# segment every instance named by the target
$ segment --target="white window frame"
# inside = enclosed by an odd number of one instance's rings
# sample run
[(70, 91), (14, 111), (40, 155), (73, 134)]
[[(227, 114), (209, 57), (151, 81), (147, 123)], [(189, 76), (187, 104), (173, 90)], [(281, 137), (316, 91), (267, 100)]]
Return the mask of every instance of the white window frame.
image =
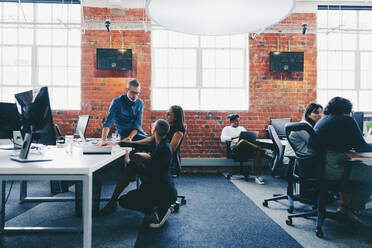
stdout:
[[(372, 10), (359, 10), (358, 8), (345, 10), (341, 9), (341, 5), (339, 9), (330, 9), (326, 10), (322, 9), (318, 9), (318, 12), (323, 11), (349, 11), (351, 10), (356, 12), (356, 20), (357, 26), (355, 31), (356, 42), (356, 46), (355, 50), (340, 48), (342, 49), (320, 49), (318, 43), (318, 52), (342, 52), (340, 53), (347, 52), (354, 53), (354, 76), (355, 84), (354, 88), (347, 88), (349, 89), (341, 88), (320, 88), (317, 82), (317, 96), (319, 97), (319, 92), (323, 91), (327, 93), (327, 96), (329, 91), (356, 91), (356, 99), (357, 103), (353, 107), (353, 111), (359, 111), (372, 112), (372, 105), (370, 109), (360, 109), (360, 93), (365, 91), (372, 92), (372, 87), (371, 89), (361, 88), (361, 76), (362, 72), (361, 67), (361, 53), (368, 52), (372, 53), (372, 50), (366, 50), (360, 48), (360, 38), (362, 33), (360, 29), (359, 16), (361, 11), (372, 11)], [(322, 31), (325, 32), (339, 32), (338, 29), (331, 30), (333, 27), (328, 27), (329, 30)], [(317, 74), (319, 79), (319, 68)], [(330, 70), (323, 70), (328, 72)], [(328, 96), (328, 102), (330, 99)], [(319, 98), (317, 99), (319, 102)]]
[[(41, 44), (37, 44), (37, 31), (43, 28), (53, 30), (61, 29), (65, 30), (68, 29), (81, 30), (81, 20), (78, 22), (59, 23), (47, 22), (37, 22), (36, 20), (38, 13), (38, 4), (45, 4), (45, 3), (32, 3), (33, 7), (33, 20), (24, 20), (21, 8), (23, 3), (5, 2), (0, 2), (1, 16), (4, 16), (4, 11), (3, 4), (11, 4), (18, 5), (17, 18), (18, 21), (9, 22), (0, 19), (0, 30), (1, 34), (0, 43), (0, 50), (1, 52), (8, 47), (24, 48), (29, 46), (31, 49), (31, 84), (7, 84), (3, 83), (4, 67), (3, 60), (3, 56), (0, 57), (0, 88), (9, 88), (27, 90), (34, 88), (39, 88), (44, 86), (48, 86), (51, 100), (53, 103), (53, 97), (52, 89), (66, 89), (67, 93), (67, 99), (71, 99), (68, 94), (68, 89), (81, 89), (81, 61), (78, 66), (71, 66), (67, 64), (64, 66), (57, 66), (49, 65), (50, 70), (53, 71), (53, 68), (65, 68), (66, 70), (69, 68), (80, 68), (80, 82), (76, 82), (79, 84), (71, 85), (69, 84), (68, 80), (63, 84), (55, 85), (50, 82), (46, 82), (45, 84), (39, 84), (39, 76), (38, 53), (39, 48), (62, 48), (66, 48), (66, 59), (68, 62), (69, 52), (69, 48), (77, 48), (81, 50), (81, 41), (79, 45), (71, 45), (69, 42), (69, 38), (70, 32), (67, 32), (66, 43), (65, 45), (57, 45), (51, 44), (45, 45)], [(19, 30), (21, 26), (23, 28), (31, 29), (33, 33), (33, 39), (32, 43), (26, 45), (24, 44), (15, 44), (8, 44), (4, 43), (4, 28), (14, 27)], [(80, 110), (81, 106), (81, 99), (75, 107), (54, 108), (52, 103), (52, 109), (57, 110)], [(19, 77), (19, 64), (13, 67), (17, 67), (18, 79)], [(0, 101), (3, 101), (2, 96), (2, 92), (0, 92)], [(53, 58), (53, 52), (50, 56), (52, 61)], [(50, 14), (53, 21), (53, 13)], [(68, 3), (61, 3), (64, 4), (68, 7)], [(67, 7), (65, 11), (69, 11)], [(51, 5), (53, 3), (46, 3)], [(81, 59), (81, 53), (80, 55), (80, 61)], [(83, 7), (79, 4), (81, 8)]]
[[(201, 42), (201, 36), (197, 36), (198, 42), (197, 47), (179, 47), (169, 46), (155, 47), (151, 43), (151, 54), (152, 60), (151, 73), (152, 77), (151, 90), (151, 110), (157, 111), (168, 110), (169, 106), (165, 109), (161, 108), (157, 108), (153, 106), (153, 100), (155, 96), (153, 92), (154, 89), (197, 89), (199, 94), (198, 95), (198, 109), (192, 109), (184, 108), (184, 110), (191, 111), (195, 111), (202, 112), (206, 111), (211, 112), (221, 112), (232, 111), (247, 112), (249, 109), (249, 42), (248, 33), (245, 36), (245, 48), (224, 48), (202, 47)], [(155, 86), (153, 82), (155, 77), (155, 49), (175, 49), (184, 50), (189, 49), (196, 50), (196, 86), (187, 86), (189, 87), (181, 86), (170, 87), (168, 86)], [(243, 78), (242, 87), (227, 87), (217, 86), (213, 87), (209, 86), (210, 87), (203, 86), (203, 77), (202, 56), (203, 50), (225, 50), (223, 49), (234, 50), (243, 50), (244, 57), (243, 74)], [(246, 105), (239, 109), (201, 109), (201, 91), (204, 89), (228, 89), (240, 89), (246, 91)], [(152, 30), (164, 30), (161, 27), (153, 26)], [(226, 94), (226, 98), (234, 96)], [(151, 34), (151, 41), (153, 37)]]

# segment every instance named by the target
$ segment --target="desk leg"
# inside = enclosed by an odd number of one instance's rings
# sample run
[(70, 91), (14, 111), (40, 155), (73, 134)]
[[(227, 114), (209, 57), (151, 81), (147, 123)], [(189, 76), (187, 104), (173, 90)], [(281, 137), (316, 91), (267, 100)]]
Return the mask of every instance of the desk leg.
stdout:
[(83, 242), (84, 248), (91, 248), (92, 238), (92, 175), (88, 175), (84, 177), (83, 184), (83, 237)]
[(22, 203), (27, 196), (27, 181), (21, 181), (20, 186), (20, 200)]
[(6, 181), (4, 180), (3, 179), (0, 183), (1, 204), (0, 221), (0, 233), (4, 233), (5, 221), (5, 191)]

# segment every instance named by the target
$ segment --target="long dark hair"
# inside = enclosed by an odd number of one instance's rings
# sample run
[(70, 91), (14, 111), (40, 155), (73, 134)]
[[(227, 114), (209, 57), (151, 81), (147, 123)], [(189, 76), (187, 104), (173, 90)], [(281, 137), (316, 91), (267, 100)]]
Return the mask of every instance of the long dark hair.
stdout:
[(304, 113), (304, 119), (314, 127), (315, 123), (309, 116), (310, 116), (312, 112), (313, 113), (317, 112), (319, 109), (323, 109), (322, 105), (314, 103), (310, 103), (307, 107)]
[(171, 108), (175, 118), (174, 122), (171, 124), (171, 128), (178, 131), (184, 132), (185, 130), (185, 126), (184, 119), (185, 121), (184, 112), (181, 106), (177, 105), (173, 105), (169, 108)]

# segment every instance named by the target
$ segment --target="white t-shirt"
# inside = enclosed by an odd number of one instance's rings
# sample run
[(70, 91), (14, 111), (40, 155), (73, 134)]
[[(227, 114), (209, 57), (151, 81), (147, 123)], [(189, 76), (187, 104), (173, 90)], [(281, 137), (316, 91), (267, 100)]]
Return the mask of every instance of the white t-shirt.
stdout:
[(238, 142), (238, 138), (232, 140), (233, 137), (235, 137), (239, 136), (242, 131), (246, 131), (246, 129), (245, 128), (241, 126), (235, 127), (229, 126), (227, 126), (223, 128), (221, 135), (221, 142), (231, 141), (231, 146), (229, 147), (234, 147), (237, 143)]

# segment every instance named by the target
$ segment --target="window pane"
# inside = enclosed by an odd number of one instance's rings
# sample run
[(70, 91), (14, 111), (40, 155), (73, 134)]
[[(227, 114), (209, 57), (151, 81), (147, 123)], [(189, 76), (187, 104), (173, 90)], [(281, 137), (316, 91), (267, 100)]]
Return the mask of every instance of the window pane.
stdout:
[(169, 37), (168, 35), (169, 42), (169, 46), (172, 47), (183, 47), (183, 35), (181, 33), (169, 31)]
[(5, 44), (9, 44), (13, 45), (18, 43), (18, 29), (16, 28), (3, 28), (3, 43)]
[(317, 66), (318, 70), (326, 70), (328, 67), (328, 52), (319, 51), (318, 53), (317, 60)]
[(31, 80), (32, 82), (31, 75), (31, 67), (29, 66), (22, 66), (24, 67), (19, 67), (19, 85), (31, 85)]
[(179, 49), (170, 49), (169, 52), (169, 65), (167, 66), (177, 68), (183, 67), (183, 50)]
[(62, 23), (60, 24), (67, 23), (68, 19), (68, 4), (53, 4), (52, 7), (52, 14), (53, 18), (52, 22), (57, 23)]
[(20, 92), (17, 87), (2, 87), (2, 97), (1, 101), (6, 102), (11, 102), (15, 103), (15, 94)]
[(205, 68), (215, 68), (216, 64), (216, 59), (215, 61), (216, 55), (216, 51), (214, 50), (203, 50), (202, 53), (202, 67)]
[(372, 29), (372, 24), (371, 20), (372, 18), (372, 11), (359, 11), (359, 28), (362, 29)]
[(183, 66), (186, 68), (196, 68), (196, 51), (194, 50), (184, 50), (183, 57)]
[(344, 70), (343, 72), (342, 70), (342, 89), (351, 89), (355, 88), (355, 75), (354, 71), (348, 71)]
[(371, 48), (372, 38), (372, 34), (360, 34), (359, 43), (360, 49), (363, 50), (370, 50)]
[(230, 66), (230, 54), (228, 50), (216, 50), (216, 68), (229, 68)]
[(66, 85), (67, 83), (67, 72), (65, 67), (53, 67), (52, 72), (52, 81), (53, 85)]
[(361, 111), (371, 111), (372, 109), (372, 91), (360, 91), (359, 96), (359, 101), (360, 105), (358, 110)]
[(183, 69), (183, 86), (188, 87), (195, 87), (196, 85), (196, 69)]
[(44, 45), (48, 45), (52, 44), (51, 38), (52, 36), (52, 30), (50, 29), (38, 29), (36, 30), (37, 38), (37, 44)]
[(51, 4), (38, 4), (37, 7), (37, 22), (46, 22), (50, 23), (52, 21), (51, 18)]
[(366, 52), (362, 52), (361, 55), (361, 59), (360, 68), (363, 70), (372, 70), (372, 53)]
[(325, 33), (318, 33), (317, 36), (317, 43), (318, 49), (327, 49), (328, 47), (328, 35)]
[[(205, 110), (247, 110), (244, 106), (247, 106), (247, 102), (245, 102), (247, 98), (245, 92), (241, 90), (227, 89), (201, 89), (201, 108)], [(233, 96), (235, 97), (226, 97), (227, 95)]]
[[(20, 10), (20, 21), (29, 22), (33, 22), (34, 20), (34, 5), (31, 3), (22, 3), (21, 6), (22, 8)], [(24, 18), (25, 16), (26, 20)], [(23, 9), (23, 13), (22, 11)]]
[(216, 69), (216, 87), (226, 87), (230, 86), (230, 70), (222, 69)]
[(194, 110), (198, 110), (198, 104), (199, 106), (198, 100), (199, 96), (198, 95), (198, 91), (195, 89), (176, 89), (168, 88), (166, 89), (154, 89), (152, 92), (152, 108), (157, 109), (167, 110), (171, 105), (181, 105), (185, 109)]
[(67, 92), (67, 88), (57, 88), (49, 87), (49, 94), (51, 95), (50, 97), (51, 107), (53, 110), (66, 109), (67, 109), (68, 104), (66, 100), (68, 99)]
[(51, 48), (38, 48), (38, 64), (39, 66), (50, 65), (51, 63)]
[(363, 70), (361, 72), (361, 88), (364, 89), (372, 89), (372, 70), (367, 70), (369, 71)]
[(38, 84), (41, 85), (50, 85), (52, 84), (51, 69), (50, 67), (39, 67), (38, 80)]
[(168, 31), (164, 30), (153, 30), (152, 33), (152, 37), (151, 42), (153, 47), (168, 47)]
[[(317, 88), (320, 89), (327, 88), (328, 83), (327, 81), (328, 77), (327, 76), (328, 74), (326, 70), (318, 70), (317, 75)], [(319, 90), (318, 91), (319, 93)]]
[(215, 69), (204, 69), (203, 72), (203, 79), (202, 83), (203, 87), (214, 87), (215, 85)]
[(327, 105), (328, 101), (327, 90), (319, 90), (318, 88), (317, 93), (317, 103), (321, 104), (324, 108)]
[(230, 46), (230, 37), (228, 36), (216, 36), (216, 43), (215, 47), (218, 48), (229, 48)]
[(244, 79), (244, 71), (242, 70), (236, 69), (232, 69), (230, 74), (231, 78), (230, 83), (231, 87), (243, 87)]
[(74, 85), (79, 86), (81, 81), (81, 72), (80, 67), (75, 67), (77, 68), (68, 68), (68, 85)]
[(53, 45), (66, 45), (67, 43), (67, 30), (65, 29), (54, 29), (53, 32)]
[(66, 66), (67, 64), (67, 56), (66, 58), (67, 53), (66, 48), (53, 48), (52, 51), (52, 65), (55, 66)]
[(68, 30), (69, 41), (69, 45), (80, 46), (81, 44), (81, 30), (79, 29), (72, 29)]
[(329, 69), (328, 74), (328, 88), (331, 89), (338, 89), (342, 88), (342, 84), (341, 71), (330, 71)]
[(19, 47), (19, 51), (18, 56), (19, 57), (17, 65), (27, 66), (31, 66), (32, 64), (32, 52), (31, 47)]
[(175, 87), (175, 86), (182, 87), (183, 85), (183, 70), (181, 69), (176, 69), (170, 68), (168, 71), (168, 75), (169, 81), (168, 86)]
[(154, 58), (153, 56), (154, 62), (154, 66), (159, 67), (167, 67), (168, 65), (168, 50), (166, 49), (156, 49), (154, 52)]
[(79, 48), (68, 48), (68, 66), (80, 66), (81, 64), (81, 49)]
[(244, 50), (232, 50), (230, 53), (231, 57), (231, 61), (230, 64), (231, 68), (243, 68), (244, 66)]
[(6, 65), (17, 65), (18, 50), (17, 47), (4, 47), (3, 52), (3, 64)]
[(168, 69), (155, 69), (153, 72), (153, 76), (154, 82), (153, 80), (154, 86), (161, 87), (166, 87), (168, 84)]
[(4, 66), (3, 69), (5, 73), (3, 74), (3, 78), (4, 84), (9, 85), (17, 85), (18, 83), (18, 72), (17, 67), (13, 66)]
[(214, 48), (216, 45), (216, 41), (215, 36), (202, 36), (201, 39), (201, 47), (210, 48)]
[(18, 21), (18, 3), (3, 3), (3, 20), (7, 22), (13, 22)]
[(231, 48), (245, 48), (246, 46), (247, 41), (246, 40), (246, 36), (244, 35), (234, 35), (230, 37), (230, 42)]
[(33, 29), (20, 28), (19, 31), (19, 44), (33, 44), (33, 36), (34, 32)]
[(81, 5), (77, 4), (72, 4), (68, 5), (69, 7), (69, 17), (71, 22), (75, 22), (80, 23), (81, 19)]

